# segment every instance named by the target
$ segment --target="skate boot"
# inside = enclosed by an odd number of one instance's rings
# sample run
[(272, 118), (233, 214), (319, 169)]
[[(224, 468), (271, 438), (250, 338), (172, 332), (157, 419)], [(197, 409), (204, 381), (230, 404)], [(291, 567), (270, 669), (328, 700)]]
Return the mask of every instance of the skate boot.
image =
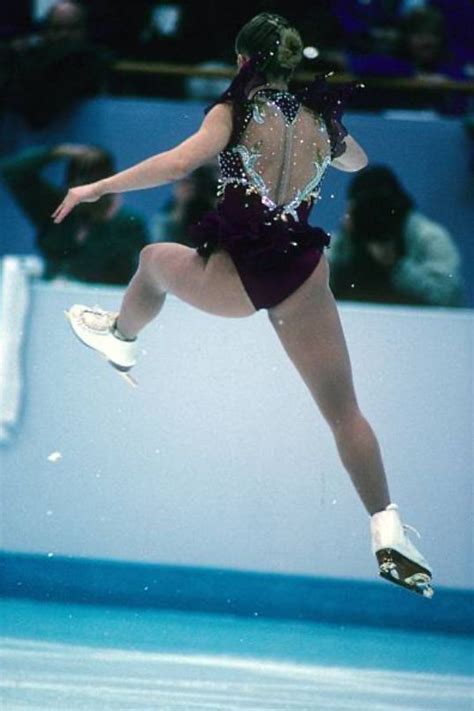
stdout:
[(137, 354), (137, 341), (127, 341), (118, 337), (115, 332), (115, 322), (118, 314), (103, 310), (96, 306), (90, 308), (86, 306), (75, 304), (65, 314), (75, 335), (83, 344), (97, 352), (111, 364), (127, 381), (131, 385), (135, 387), (137, 382), (129, 375), (130, 369), (136, 364)]
[(432, 570), (427, 562), (406, 535), (406, 530), (412, 530), (420, 537), (418, 532), (410, 526), (401, 523), (397, 505), (391, 503), (386, 509), (371, 516), (371, 523), (372, 551), (376, 555), (379, 566), (379, 574), (386, 579), (428, 598), (433, 597), (433, 590), (431, 586)]

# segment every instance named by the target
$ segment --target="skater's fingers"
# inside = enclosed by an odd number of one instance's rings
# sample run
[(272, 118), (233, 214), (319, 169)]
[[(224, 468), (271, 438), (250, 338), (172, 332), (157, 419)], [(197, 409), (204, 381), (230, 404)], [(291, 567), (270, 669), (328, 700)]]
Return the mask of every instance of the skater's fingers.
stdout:
[(51, 216), (54, 220), (57, 217), (60, 212), (61, 208), (62, 208), (62, 204), (60, 204), (52, 214)]
[(52, 216), (53, 220), (56, 224), (60, 223), (67, 213), (66, 213), (65, 209), (65, 205), (63, 202), (56, 210), (53, 214)]
[(88, 185), (80, 186), (68, 190), (66, 196), (62, 202), (51, 216), (55, 223), (61, 222), (71, 211), (77, 204), (84, 202), (95, 202), (102, 196), (98, 183)]
[(65, 204), (61, 205), (53, 216), (53, 219), (56, 224), (58, 224), (68, 215), (71, 210), (73, 206), (71, 205), (67, 205), (67, 203), (63, 203)]
[(52, 215), (53, 220), (57, 224), (61, 222), (71, 211), (79, 201), (77, 198), (72, 195), (68, 194), (63, 202), (59, 206), (56, 210)]

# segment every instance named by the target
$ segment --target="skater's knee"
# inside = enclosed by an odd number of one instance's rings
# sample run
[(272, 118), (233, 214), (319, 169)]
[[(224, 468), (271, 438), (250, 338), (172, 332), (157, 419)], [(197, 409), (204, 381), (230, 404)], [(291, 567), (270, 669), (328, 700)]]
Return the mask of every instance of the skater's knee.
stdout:
[(358, 429), (366, 422), (364, 417), (355, 399), (349, 398), (349, 400), (332, 402), (329, 407), (325, 408), (323, 411), (324, 416), (332, 430), (336, 433), (349, 430)]
[(139, 261), (140, 270), (145, 274), (155, 278), (159, 277), (169, 259), (169, 244), (148, 244), (141, 251)]
[(140, 252), (139, 259), (139, 264), (141, 269), (144, 270), (148, 269), (156, 258), (155, 250), (158, 245), (150, 244), (144, 247)]
[(333, 431), (336, 436), (341, 436), (348, 440), (365, 440), (366, 436), (370, 435), (372, 431), (370, 425), (356, 404), (345, 412), (340, 414), (332, 420), (331, 426)]
[(140, 265), (143, 269), (147, 269), (151, 268), (155, 272), (161, 268), (166, 269), (178, 262), (182, 259), (184, 253), (193, 251), (183, 245), (172, 243), (155, 243), (146, 245), (140, 252)]

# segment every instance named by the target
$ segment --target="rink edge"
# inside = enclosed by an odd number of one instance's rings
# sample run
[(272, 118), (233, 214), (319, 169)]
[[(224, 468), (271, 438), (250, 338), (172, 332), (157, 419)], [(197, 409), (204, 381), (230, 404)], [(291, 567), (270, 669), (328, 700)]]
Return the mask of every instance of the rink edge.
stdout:
[(414, 629), (444, 633), (469, 634), (474, 633), (474, 591), (437, 587), (434, 599), (428, 600), (380, 580), (366, 581), (195, 567), (150, 564), (21, 553), (0, 552), (0, 596), (67, 603), (118, 605), (201, 612), (286, 619), (309, 620), (320, 622)]

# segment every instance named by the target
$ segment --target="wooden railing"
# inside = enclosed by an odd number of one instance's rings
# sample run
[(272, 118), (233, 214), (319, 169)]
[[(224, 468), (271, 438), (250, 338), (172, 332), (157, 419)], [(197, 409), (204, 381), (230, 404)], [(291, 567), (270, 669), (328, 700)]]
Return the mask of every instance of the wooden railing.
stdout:
[[(349, 74), (337, 73), (329, 78), (330, 82), (336, 84), (356, 80), (363, 82), (368, 87), (377, 89), (394, 90), (401, 90), (449, 92), (460, 92), (474, 95), (474, 81), (458, 81), (447, 79), (439, 80), (431, 79), (368, 77), (359, 77)], [(196, 76), (206, 78), (222, 78), (233, 79), (236, 71), (234, 67), (210, 68), (195, 65), (158, 62), (147, 62), (123, 60), (116, 62), (113, 68), (114, 73), (118, 75), (139, 75), (190, 76)], [(314, 73), (306, 72), (295, 73), (294, 81), (298, 83), (306, 83), (314, 79)]]

